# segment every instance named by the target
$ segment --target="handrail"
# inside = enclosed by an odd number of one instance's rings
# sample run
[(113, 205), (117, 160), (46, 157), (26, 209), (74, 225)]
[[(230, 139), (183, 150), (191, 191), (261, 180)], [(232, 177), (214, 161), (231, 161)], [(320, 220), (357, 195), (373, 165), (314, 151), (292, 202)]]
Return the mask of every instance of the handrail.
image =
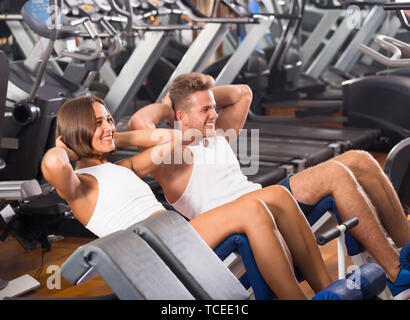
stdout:
[(361, 8), (369, 6), (382, 5), (384, 6), (387, 0), (383, 0), (363, 1), (351, 1), (347, 0), (343, 1), (343, 4), (337, 5), (327, 5), (319, 3), (315, 2), (317, 1), (310, 0), (310, 3), (314, 6), (320, 9), (345, 9), (350, 6), (354, 5), (359, 7)]
[(406, 54), (410, 54), (410, 45), (391, 37), (383, 35), (377, 35), (375, 38), (375, 42), (379, 44), (382, 48), (389, 52), (394, 54), (390, 57), (388, 57), (363, 44), (361, 44), (359, 48), (360, 52), (372, 58), (378, 62), (389, 67), (406, 67), (410, 66), (410, 59), (401, 59), (401, 55), (403, 50)]
[(388, 2), (390, 3), (385, 3), (383, 6), (384, 10), (410, 10), (410, 2)]
[(99, 38), (97, 30), (94, 28), (93, 23), (88, 19), (83, 20), (83, 24), (89, 34), (94, 41), (96, 47), (95, 51), (91, 54), (89, 54), (89, 55), (76, 52), (72, 52), (65, 49), (60, 50), (60, 55), (74, 58), (87, 61), (95, 60), (101, 56), (102, 48), (103, 47), (101, 39)]

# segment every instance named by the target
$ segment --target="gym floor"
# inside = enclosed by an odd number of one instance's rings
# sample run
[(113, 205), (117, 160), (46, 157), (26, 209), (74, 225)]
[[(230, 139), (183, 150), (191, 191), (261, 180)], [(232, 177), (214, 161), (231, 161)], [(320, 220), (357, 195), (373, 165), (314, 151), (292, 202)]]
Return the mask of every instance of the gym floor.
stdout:
[[(52, 243), (52, 249), (42, 257), (41, 248), (28, 252), (10, 235), (4, 242), (0, 244), (0, 274), (2, 279), (11, 280), (16, 278), (24, 274), (29, 274), (40, 281), (40, 287), (33, 291), (25, 294), (24, 297), (34, 298), (36, 297), (43, 298), (52, 297), (56, 298), (79, 297), (93, 297), (105, 295), (112, 292), (110, 288), (104, 282), (101, 277), (96, 278), (78, 286), (73, 286), (66, 281), (61, 276), (61, 284), (55, 281), (56, 277), (55, 268), (49, 266), (61, 266), (64, 261), (80, 246), (92, 240), (88, 238), (65, 238)], [(338, 276), (337, 257), (337, 242), (333, 241), (320, 248), (324, 260), (329, 271), (333, 279), (337, 280)], [(311, 297), (315, 294), (305, 280), (301, 285), (307, 296)], [(383, 168), (386, 157), (386, 154), (380, 153), (372, 153)], [(347, 257), (346, 264), (348, 266), (352, 264), (351, 258)]]

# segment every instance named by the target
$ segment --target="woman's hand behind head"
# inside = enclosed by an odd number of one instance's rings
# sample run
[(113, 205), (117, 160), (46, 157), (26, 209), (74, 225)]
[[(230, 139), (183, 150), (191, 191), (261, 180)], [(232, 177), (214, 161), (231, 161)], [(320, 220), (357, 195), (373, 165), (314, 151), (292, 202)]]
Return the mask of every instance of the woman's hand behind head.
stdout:
[(58, 147), (63, 148), (66, 152), (70, 161), (75, 161), (79, 159), (78, 155), (72, 150), (69, 148), (67, 146), (62, 140), (62, 138), (60, 135), (56, 140), (56, 147)]

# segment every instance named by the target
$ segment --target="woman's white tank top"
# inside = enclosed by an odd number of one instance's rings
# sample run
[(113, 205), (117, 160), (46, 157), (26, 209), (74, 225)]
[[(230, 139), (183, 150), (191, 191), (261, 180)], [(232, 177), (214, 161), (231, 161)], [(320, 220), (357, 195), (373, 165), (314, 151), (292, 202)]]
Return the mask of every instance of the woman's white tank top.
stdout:
[(99, 237), (105, 236), (115, 231), (122, 230), (146, 218), (155, 212), (166, 209), (159, 203), (149, 186), (132, 171), (126, 167), (110, 163), (106, 163), (100, 165), (79, 169), (75, 171), (78, 174), (89, 174), (95, 177), (98, 182), (98, 198), (94, 212), (86, 227), (89, 230)]

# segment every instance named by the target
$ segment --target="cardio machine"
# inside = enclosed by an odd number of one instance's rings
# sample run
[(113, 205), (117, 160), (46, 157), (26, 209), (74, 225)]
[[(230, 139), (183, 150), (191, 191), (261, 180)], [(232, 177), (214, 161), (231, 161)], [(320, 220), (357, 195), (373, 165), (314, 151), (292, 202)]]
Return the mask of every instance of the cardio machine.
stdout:
[[(26, 62), (10, 63), (10, 77), (8, 95), (15, 93), (23, 93), (27, 98), (18, 101), (8, 109), (10, 113), (5, 117), (3, 135), (0, 156), (6, 161), (6, 168), (0, 172), (0, 179), (5, 181), (26, 180), (36, 179), (42, 185), (42, 196), (28, 202), (24, 201), (15, 203), (15, 214), (9, 222), (0, 237), (2, 241), (11, 233), (27, 251), (41, 246), (46, 251), (50, 249), (51, 244), (49, 240), (51, 235), (63, 236), (96, 237), (81, 225), (72, 215), (68, 206), (48, 184), (44, 183), (40, 169), (41, 158), (47, 150), (54, 146), (56, 117), (59, 108), (66, 99), (88, 93), (87, 84), (91, 83), (107, 54), (113, 54), (120, 50), (121, 44), (117, 33), (97, 10), (88, 4), (87, 10), (81, 10), (81, 2), (76, 2), (82, 15), (75, 20), (73, 26), (66, 15), (61, 15), (60, 25), (56, 28), (47, 24), (50, 17), (50, 3), (46, 1), (27, 1), (22, 10), (22, 15), (25, 21), (35, 32), (49, 39), (46, 52), (42, 56), (41, 64), (37, 67), (38, 73), (29, 69)], [(96, 48), (71, 51), (64, 49), (58, 53), (74, 59), (65, 67), (65, 75), (59, 75), (46, 68), (57, 40), (65, 40), (75, 36), (90, 37), (93, 41)], [(99, 22), (106, 31), (106, 37), (115, 39), (112, 44), (106, 53), (94, 24)], [(83, 71), (78, 72), (80, 60), (86, 65)], [(85, 25), (86, 33), (78, 25)], [(81, 76), (76, 81), (73, 76)]]
[[(344, 107), (343, 111), (348, 120), (346, 125), (350, 126), (372, 128), (380, 129), (384, 138), (383, 143), (381, 146), (384, 150), (389, 150), (402, 140), (410, 136), (410, 110), (408, 102), (410, 98), (410, 76), (397, 72), (397, 74), (386, 74), (382, 76), (368, 76), (346, 81), (342, 83), (343, 93), (343, 103)], [(410, 66), (410, 59), (406, 58), (401, 58), (402, 55), (410, 55), (410, 45), (391, 37), (382, 35), (378, 35), (375, 39), (387, 52), (386, 56), (363, 44), (360, 47), (361, 52), (369, 56), (373, 59), (389, 67), (396, 68), (405, 68)], [(410, 18), (402, 11), (410, 8), (409, 3), (386, 3), (384, 6), (385, 10), (396, 10), (404, 28), (410, 30), (409, 24)]]
[[(0, 179), (7, 180), (41, 178), (39, 170), (41, 159), (45, 151), (53, 145), (54, 139), (55, 117), (61, 104), (68, 98), (88, 94), (88, 87), (105, 58), (102, 43), (94, 24), (86, 13), (76, 21), (77, 25), (72, 26), (66, 15), (62, 14), (60, 25), (55, 31), (47, 26), (50, 15), (47, 11), (50, 7), (49, 1), (27, 1), (22, 9), (22, 16), (26, 24), (48, 41), (40, 40), (33, 50), (33, 54), (25, 60), (10, 63), (9, 86), (7, 100), (15, 104), (9, 104), (5, 121), (4, 136), (8, 139), (3, 139), (0, 154), (8, 163), (7, 169), (0, 175)], [(66, 40), (80, 36), (90, 37), (94, 41), (95, 49), (70, 51), (66, 49), (60, 50), (59, 54), (72, 59), (61, 75), (47, 68), (47, 63), (51, 57), (57, 40)], [(114, 42), (116, 46), (112, 51), (119, 51), (119, 40)], [(79, 25), (83, 25), (90, 32), (84, 33)], [(40, 49), (44, 49), (46, 43), (48, 51), (39, 53)], [(27, 159), (32, 159), (27, 163), (22, 163)], [(92, 16), (96, 19), (96, 11)], [(106, 22), (101, 24), (106, 26)]]

